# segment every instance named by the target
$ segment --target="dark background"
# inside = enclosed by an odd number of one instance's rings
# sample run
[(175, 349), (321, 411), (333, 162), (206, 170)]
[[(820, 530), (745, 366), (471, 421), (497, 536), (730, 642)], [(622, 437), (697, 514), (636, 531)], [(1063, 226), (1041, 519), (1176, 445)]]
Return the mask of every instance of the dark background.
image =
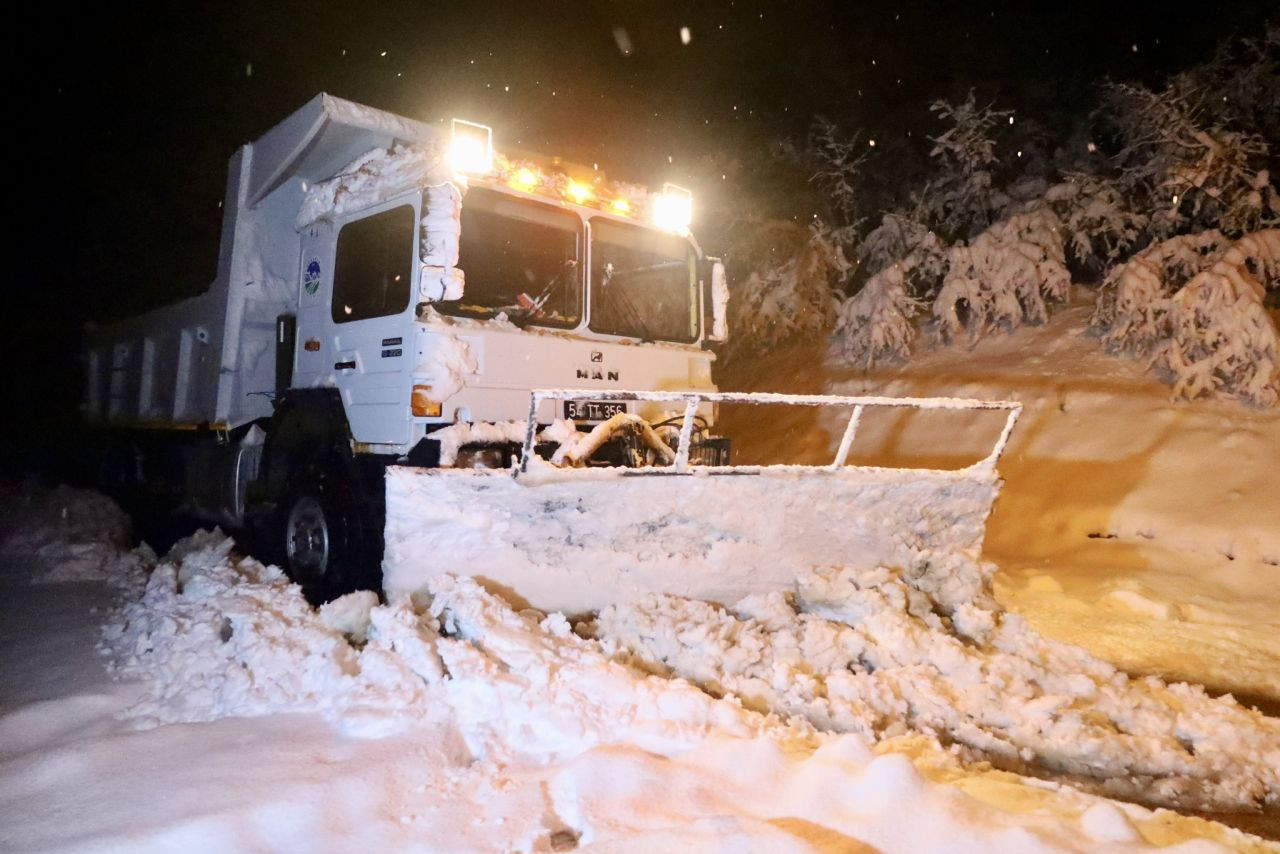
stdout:
[[(1094, 104), (1094, 84), (1106, 77), (1158, 82), (1170, 72), (1207, 59), (1220, 38), (1260, 33), (1272, 3), (1199, 4), (1182, 9), (1167, 3), (753, 2), (443, 3), (396, 1), (353, 4), (306, 2), (188, 2), (90, 10), (46, 3), (34, 27), (9, 29), (14, 89), (26, 115), (11, 124), (10, 182), (21, 205), (3, 292), (5, 397), (3, 466), (29, 468), (74, 442), (79, 394), (79, 334), (87, 320), (105, 321), (201, 292), (214, 274), (227, 160), (239, 144), (252, 140), (321, 90), (429, 122), (457, 115), (493, 125), (497, 146), (520, 147), (598, 165), (612, 177), (643, 182), (684, 181), (707, 156), (751, 158), (780, 139), (803, 137), (814, 114), (826, 114), (884, 144), (925, 146), (937, 125), (926, 106), (934, 97), (962, 98), (968, 89), (1053, 129), (1077, 122)], [(723, 187), (694, 181), (695, 198), (712, 200)], [(691, 43), (681, 44), (680, 27), (690, 29)]]

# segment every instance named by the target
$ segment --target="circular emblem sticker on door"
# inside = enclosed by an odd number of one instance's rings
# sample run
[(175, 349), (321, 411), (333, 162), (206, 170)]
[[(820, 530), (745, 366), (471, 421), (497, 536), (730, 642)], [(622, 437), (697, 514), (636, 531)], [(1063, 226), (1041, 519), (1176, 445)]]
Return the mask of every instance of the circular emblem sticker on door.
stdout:
[(319, 261), (313, 259), (308, 264), (305, 270), (303, 281), (304, 289), (308, 295), (314, 295), (319, 288), (321, 281), (321, 267)]

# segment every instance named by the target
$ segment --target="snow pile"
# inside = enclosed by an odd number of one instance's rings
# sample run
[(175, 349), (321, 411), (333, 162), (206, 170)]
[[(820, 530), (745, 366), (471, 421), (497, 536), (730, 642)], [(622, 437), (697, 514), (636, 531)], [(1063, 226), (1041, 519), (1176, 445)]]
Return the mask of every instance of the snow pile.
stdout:
[(1233, 395), (1257, 406), (1270, 406), (1280, 399), (1280, 336), (1264, 305), (1265, 289), (1280, 285), (1280, 230), (1274, 229), (1249, 234), (1232, 244), (1217, 230), (1171, 238), (1146, 249), (1109, 274), (1092, 321), (1111, 351), (1153, 355), (1157, 367), (1173, 382), (1176, 394), (1191, 399), (1205, 394), (1222, 393)]
[(1110, 795), (1162, 805), (1200, 809), (1247, 809), (1280, 803), (1280, 722), (1239, 706), (1231, 698), (1211, 699), (1198, 687), (1129, 678), (1078, 648), (1043, 639), (1019, 617), (982, 602), (960, 604), (946, 616), (936, 599), (897, 570), (819, 569), (802, 577), (794, 600), (780, 593), (749, 597), (729, 609), (668, 596), (656, 596), (602, 610), (596, 626), (598, 636), (652, 667), (691, 679), (716, 694), (732, 694), (754, 709), (799, 716), (819, 729), (858, 733), (877, 740), (918, 730), (968, 749), (964, 755), (1022, 773), (1062, 776)]
[(459, 422), (431, 433), (429, 437), (440, 444), (439, 464), (442, 468), (452, 466), (456, 461), (459, 450), (467, 444), (480, 444), (523, 443), (526, 437), (527, 421), (512, 420), (503, 422)]
[(452, 183), (442, 183), (427, 188), (424, 194), (423, 209), (420, 225), (420, 249), (421, 265), (419, 290), (422, 298), (427, 301), (460, 299), (463, 294), (465, 278), (463, 271), (457, 267), (460, 247), (462, 190)]
[(432, 401), (443, 402), (459, 392), (465, 386), (467, 376), (474, 376), (479, 369), (479, 363), (466, 338), (452, 333), (443, 328), (432, 329), (432, 335), (419, 335), (420, 349), (420, 358), (413, 370), (415, 386), (424, 382), (427, 386), (427, 397)]
[[(940, 622), (926, 595), (895, 572), (817, 575), (801, 593), (811, 614), (800, 615), (777, 596), (754, 599), (755, 623), (726, 641), (723, 616), (699, 603), (666, 600), (667, 614), (649, 627), (655, 644), (691, 650), (702, 637), (703, 669), (726, 673), (710, 691), (636, 667), (666, 670), (619, 651), (617, 640), (583, 638), (559, 615), (516, 610), (469, 578), (438, 576), (420, 598), (380, 607), (369, 594), (355, 594), (314, 612), (277, 571), (232, 554), (228, 540), (215, 532), (190, 537), (169, 554), (141, 601), (125, 609), (111, 635), (124, 673), (144, 678), (145, 695), (131, 713), (148, 723), (321, 710), (351, 733), (404, 739), (403, 719), (433, 720), (433, 739), (456, 737), (463, 749), (430, 793), (398, 792), (393, 813), (422, 833), (458, 831), (432, 825), (438, 799), (457, 798), (457, 785), (477, 793), (473, 809), (507, 816), (485, 832), (495, 848), (541, 851), (554, 844), (676, 845), (698, 851), (733, 840), (747, 850), (791, 850), (804, 841), (864, 842), (892, 852), (965, 845), (974, 850), (1067, 850), (1083, 839), (1138, 851), (1168, 835), (1172, 817), (968, 765), (965, 750), (945, 750), (933, 736), (911, 733), (916, 726), (948, 738), (940, 704), (962, 702), (962, 688), (986, 700), (989, 716), (1025, 721), (990, 739), (1022, 757), (1018, 743), (1075, 709), (1079, 740), (1113, 763), (1108, 745), (1149, 742), (1152, 756), (1164, 742), (1140, 729), (1156, 700), (1145, 700), (1123, 718), (1132, 735), (1107, 729), (1104, 718), (1123, 714), (1109, 704), (1094, 712), (1061, 699), (1094, 684), (1103, 702), (1121, 681), (1068, 649), (1037, 648), (1047, 702), (994, 657), (979, 666), (965, 659), (973, 650), (1025, 645), (1021, 630), (964, 605), (952, 615), (969, 640), (927, 658)], [(1237, 755), (1261, 750), (1274, 735), (1260, 730), (1256, 719), (1218, 703), (1212, 722), (1180, 723), (1187, 741), (1212, 755), (1235, 734)], [(879, 723), (898, 690), (901, 723), (884, 726), (842, 726), (836, 710), (857, 698)], [(813, 696), (781, 716), (757, 713), (772, 681), (789, 684), (793, 697)], [(744, 670), (766, 649), (772, 661), (754, 686), (726, 675)], [(930, 698), (942, 668), (970, 675), (951, 693)], [(1193, 722), (1202, 707), (1194, 692), (1171, 688)], [(660, 616), (660, 607), (602, 614), (597, 632), (628, 614)], [(1188, 830), (1241, 842), (1245, 838), (1204, 823)], [(1225, 778), (1244, 780), (1257, 763), (1220, 770)], [(541, 793), (534, 813), (518, 809), (530, 787)], [(857, 659), (880, 664), (875, 674), (858, 673)], [(1024, 710), (1010, 709), (1010, 692), (1019, 690)], [(903, 823), (900, 812), (908, 804), (916, 820)], [(844, 688), (834, 674), (845, 660)], [(917, 654), (915, 666), (894, 661)], [(830, 697), (813, 693), (823, 681)]]
[(738, 703), (714, 699), (688, 683), (640, 674), (612, 660), (594, 643), (574, 636), (563, 616), (517, 612), (469, 578), (438, 576), (423, 595), (380, 606), (372, 592), (354, 593), (314, 610), (278, 569), (232, 553), (233, 541), (216, 531), (199, 533), (178, 543), (157, 567), (141, 599), (123, 606), (105, 632), (117, 675), (142, 679), (147, 689), (129, 714), (145, 724), (203, 721), (226, 717), (315, 710), (360, 733), (382, 732), (399, 719), (421, 717), (446, 701), (473, 756), (538, 764), (571, 757), (599, 743), (624, 742), (653, 752), (670, 753), (694, 746), (714, 731), (722, 736), (751, 737), (787, 729), (780, 723), (743, 710)]
[[(454, 720), (479, 767), (493, 768), (512, 784), (537, 767), (550, 837), (538, 840), (567, 847), (605, 843), (613, 850), (808, 850), (822, 842), (853, 848), (864, 842), (885, 851), (1070, 849), (1084, 839), (1140, 849), (1148, 847), (1139, 829), (1155, 818), (1142, 808), (1102, 801), (1050, 783), (1037, 790), (1016, 777), (973, 777), (932, 738), (916, 736), (886, 741), (875, 749), (863, 735), (818, 733), (803, 719), (754, 714), (735, 697), (716, 698), (683, 680), (648, 675), (607, 656), (613, 646), (578, 637), (561, 616), (515, 611), (471, 580), (443, 576), (432, 583), (433, 607), (446, 634), (437, 646), (450, 674), (441, 686)], [(1034, 812), (1004, 805), (1018, 801), (1040, 803)], [(916, 820), (902, 822), (902, 808), (909, 807)], [(965, 788), (939, 784), (965, 778)], [(1002, 800), (988, 786), (1001, 787)]]
[(775, 720), (748, 712), (737, 701), (715, 699), (687, 682), (644, 675), (607, 657), (597, 644), (575, 636), (568, 623), (559, 613), (544, 617), (536, 611), (517, 613), (500, 598), (485, 592), (473, 579), (442, 575), (431, 582), (432, 613), (438, 615), (447, 636), (436, 646), (450, 676), (444, 687), (467, 745), (474, 756), (505, 762), (544, 763), (567, 760), (600, 743), (624, 743), (647, 751), (668, 755), (694, 746), (714, 732), (722, 736), (753, 737), (773, 732), (785, 736), (788, 727)]
[(131, 525), (126, 514), (112, 501), (99, 493), (62, 486), (50, 490), (28, 484), (18, 494), (5, 500), (5, 525), (0, 534), (0, 556), (7, 560), (22, 560), (36, 564), (31, 583), (104, 582), (123, 590), (139, 590), (149, 568), (155, 561), (155, 554), (145, 543), (130, 551)]
[(278, 568), (232, 554), (233, 542), (216, 530), (196, 534), (178, 543), (154, 570), (140, 599), (125, 605), (105, 632), (105, 644), (115, 657), (114, 670), (121, 676), (143, 678), (147, 690), (130, 713), (148, 724), (201, 721), (227, 716), (249, 716), (291, 711), (317, 711), (362, 725), (381, 726), (399, 717), (421, 714), (424, 684), (441, 679), (442, 668), (433, 651), (435, 626), (431, 619), (415, 612), (408, 601), (376, 608), (376, 596), (366, 592), (352, 594), (314, 611)]

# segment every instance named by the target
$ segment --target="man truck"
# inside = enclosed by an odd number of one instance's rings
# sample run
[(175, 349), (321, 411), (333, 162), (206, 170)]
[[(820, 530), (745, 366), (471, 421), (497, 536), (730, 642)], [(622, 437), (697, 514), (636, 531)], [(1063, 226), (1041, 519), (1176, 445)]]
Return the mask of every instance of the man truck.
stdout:
[[(322, 94), (231, 157), (216, 278), (206, 293), (90, 333), (86, 348), (86, 415), (108, 440), (101, 473), (110, 486), (164, 495), (191, 515), (241, 530), (266, 558), (280, 562), (315, 600), (377, 584), (382, 543), (384, 469), (389, 465), (509, 466), (517, 451), (533, 388), (569, 386), (589, 390), (713, 391), (710, 342), (724, 339), (726, 292), (723, 267), (690, 236), (691, 195), (673, 184), (658, 192), (606, 180), (596, 170), (495, 153), (490, 128), (456, 119), (445, 129)], [(645, 408), (644, 402), (609, 399), (545, 400), (533, 420), (587, 429)], [(625, 457), (627, 440), (617, 434), (600, 450), (601, 459)], [(725, 443), (701, 442), (702, 451), (727, 462)]]

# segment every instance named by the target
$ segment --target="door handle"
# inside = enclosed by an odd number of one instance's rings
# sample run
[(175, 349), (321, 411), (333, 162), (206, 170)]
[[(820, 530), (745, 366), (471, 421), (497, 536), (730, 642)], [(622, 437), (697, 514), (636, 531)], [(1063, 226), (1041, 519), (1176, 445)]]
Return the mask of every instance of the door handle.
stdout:
[(356, 361), (352, 360), (348, 361), (340, 361), (334, 363), (334, 370), (347, 370), (356, 368)]

